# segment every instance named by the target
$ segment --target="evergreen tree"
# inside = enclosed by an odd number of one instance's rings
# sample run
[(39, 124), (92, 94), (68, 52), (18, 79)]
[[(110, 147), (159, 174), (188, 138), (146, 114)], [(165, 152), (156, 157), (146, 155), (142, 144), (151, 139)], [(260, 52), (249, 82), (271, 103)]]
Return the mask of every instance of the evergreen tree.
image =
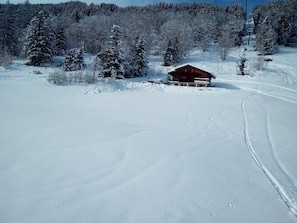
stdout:
[(61, 55), (65, 54), (66, 46), (66, 39), (64, 33), (64, 29), (62, 28), (58, 28), (58, 30), (57, 30), (55, 35), (56, 37), (54, 53), (56, 55)]
[(136, 42), (133, 50), (132, 51), (132, 62), (131, 60), (132, 68), (132, 77), (141, 77), (146, 76), (147, 72), (147, 66), (148, 68), (147, 62), (148, 64), (146, 52), (147, 53), (146, 43), (143, 37), (144, 36), (139, 36), (136, 40)]
[(222, 18), (221, 19), (222, 21), (220, 25), (219, 34), (217, 38), (218, 39), (218, 43), (220, 47), (221, 51), (221, 58), (224, 62), (230, 49), (233, 47), (239, 46), (241, 43), (241, 38), (242, 32), (244, 28), (244, 20), (238, 19), (236, 17), (232, 16), (228, 16), (225, 13), (221, 14)]
[(192, 45), (191, 39), (189, 33), (191, 33), (190, 28), (191, 27), (187, 26), (186, 22), (180, 19), (181, 20), (171, 20), (163, 24), (161, 28), (161, 37), (163, 41), (163, 46), (161, 46), (165, 52), (163, 56), (163, 58), (164, 66), (168, 66), (177, 64), (183, 57), (188, 51)]
[(166, 50), (163, 58), (164, 66), (170, 66), (174, 64), (174, 57), (173, 59), (174, 55), (174, 50), (172, 46), (171, 41), (169, 41), (168, 44), (168, 46)]
[(262, 23), (258, 25), (256, 32), (256, 48), (259, 53), (263, 55), (269, 55), (274, 53), (275, 49), (276, 38), (276, 34), (274, 29), (271, 24), (268, 18), (266, 17)]
[(50, 26), (49, 20), (42, 9), (31, 21), (27, 28), (26, 33), (25, 41), (23, 47), (24, 53), (29, 59), (28, 65), (41, 66), (51, 61), (53, 53), (53, 47), (55, 40), (55, 36)]
[(276, 29), (277, 37), (277, 43), (282, 44), (285, 46), (289, 46), (291, 34), (291, 28), (290, 19), (288, 15), (287, 17), (287, 11), (290, 11), (285, 9), (286, 10), (281, 10), (279, 11), (283, 13), (279, 13), (278, 20), (278, 24)]
[(164, 66), (169, 66), (177, 64), (182, 58), (179, 48), (179, 42), (178, 38), (176, 38), (173, 43), (170, 41), (168, 42), (168, 46), (166, 50), (163, 58), (164, 64)]
[(63, 68), (66, 71), (73, 71), (80, 70), (84, 67), (85, 67), (84, 59), (83, 54), (83, 50), (81, 49), (72, 49), (68, 51), (66, 57), (64, 61)]
[[(297, 21), (296, 11), (297, 9), (297, 0), (288, 0), (286, 1), (280, 1), (270, 2), (266, 4), (256, 5), (253, 10), (253, 17), (255, 24), (256, 35), (258, 40), (259, 40), (258, 47), (263, 47), (264, 40), (261, 36), (261, 33), (266, 36), (267, 35), (273, 36), (273, 38), (267, 37), (274, 40), (268, 45), (274, 45), (279, 44), (287, 46), (296, 41), (297, 31), (296, 27)], [(266, 29), (270, 33), (264, 34), (264, 33)], [(269, 51), (268, 54), (272, 54)]]
[(216, 32), (218, 29), (217, 25), (218, 23), (215, 18), (215, 16), (207, 14), (203, 14), (195, 17), (192, 22), (192, 28), (193, 38), (195, 45), (202, 49), (204, 51), (208, 50), (207, 49), (210, 45), (215, 40), (216, 36)]
[(122, 32), (123, 32), (121, 27), (117, 25), (113, 25), (111, 32), (112, 34), (110, 38), (109, 47), (108, 49), (98, 55), (101, 60), (102, 70), (101, 75), (99, 76), (107, 77), (111, 77), (115, 79), (121, 79), (123, 78), (128, 74), (126, 73), (127, 69), (127, 65), (125, 56), (122, 47), (122, 40), (123, 36)]
[(17, 37), (15, 33), (17, 29), (15, 22), (16, 18), (15, 11), (15, 6), (9, 3), (9, 0), (6, 4), (1, 7), (0, 6), (0, 53), (2, 52), (1, 51), (8, 52), (11, 54), (16, 55), (17, 53)]
[(176, 37), (173, 41), (173, 49), (172, 54), (173, 52), (173, 65), (177, 64), (183, 57), (183, 53), (181, 47), (180, 41), (178, 37)]

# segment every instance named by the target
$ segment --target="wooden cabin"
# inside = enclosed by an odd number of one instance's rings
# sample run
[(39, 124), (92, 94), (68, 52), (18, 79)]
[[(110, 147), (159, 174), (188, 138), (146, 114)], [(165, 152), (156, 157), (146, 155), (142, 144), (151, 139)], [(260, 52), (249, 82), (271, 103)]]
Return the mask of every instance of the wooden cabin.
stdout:
[(211, 85), (211, 79), (213, 78), (217, 78), (212, 74), (208, 72), (192, 66), (190, 65), (184, 65), (184, 66), (177, 68), (173, 71), (170, 71), (168, 74), (172, 77), (169, 83), (180, 86), (192, 86), (199, 87), (203, 86), (206, 87)]

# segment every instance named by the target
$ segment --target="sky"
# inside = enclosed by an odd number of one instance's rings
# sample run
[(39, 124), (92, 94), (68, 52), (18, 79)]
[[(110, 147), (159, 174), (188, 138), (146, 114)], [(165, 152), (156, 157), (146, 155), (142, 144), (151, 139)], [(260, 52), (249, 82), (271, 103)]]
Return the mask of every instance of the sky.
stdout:
[[(87, 4), (96, 3), (94, 4), (109, 3), (113, 3), (117, 5), (122, 7), (127, 6), (142, 6), (150, 4), (155, 4), (160, 2), (175, 3), (183, 3), (202, 2), (206, 2), (218, 4), (223, 5), (231, 5), (235, 4), (240, 1), (245, 8), (246, 2), (246, 0), (193, 0), (79, 0), (82, 2), (86, 2)], [(71, 0), (30, 0), (28, 1), (32, 4), (39, 3), (37, 4), (51, 3), (55, 4), (56, 3), (67, 2)], [(249, 11), (257, 4), (269, 2), (271, 0), (247, 0), (248, 6)], [(15, 4), (22, 3), (26, 1), (24, 0), (9, 0), (10, 3)], [(0, 3), (4, 3), (3, 4), (7, 2), (7, 0), (0, 0)]]

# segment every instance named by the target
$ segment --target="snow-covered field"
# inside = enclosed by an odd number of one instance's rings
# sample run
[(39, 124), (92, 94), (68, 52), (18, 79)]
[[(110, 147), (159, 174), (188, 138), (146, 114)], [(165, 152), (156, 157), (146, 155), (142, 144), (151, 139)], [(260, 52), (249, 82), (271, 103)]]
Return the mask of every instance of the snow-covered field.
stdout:
[[(53, 68), (26, 67), (23, 61), (15, 61), (6, 69), (0, 66), (0, 222), (4, 223), (127, 222), (171, 223), (176, 222), (225, 222), (282, 223), (297, 222), (297, 142), (296, 138), (297, 82), (296, 48), (280, 48), (278, 53), (270, 57), (273, 61), (268, 63), (263, 71), (254, 72), (252, 76), (236, 76), (235, 64), (239, 50), (232, 51), (225, 62), (220, 61), (217, 51), (203, 52), (195, 51), (180, 64), (188, 63), (213, 73), (218, 77), (210, 88), (180, 87), (147, 83), (137, 79), (122, 81), (105, 80), (89, 86), (70, 85), (58, 86), (47, 83), (46, 78)], [(162, 67), (159, 59), (151, 58), (150, 68), (156, 76), (150, 77), (158, 80), (174, 67)], [(252, 61), (256, 60), (255, 52), (249, 52), (247, 56)]]

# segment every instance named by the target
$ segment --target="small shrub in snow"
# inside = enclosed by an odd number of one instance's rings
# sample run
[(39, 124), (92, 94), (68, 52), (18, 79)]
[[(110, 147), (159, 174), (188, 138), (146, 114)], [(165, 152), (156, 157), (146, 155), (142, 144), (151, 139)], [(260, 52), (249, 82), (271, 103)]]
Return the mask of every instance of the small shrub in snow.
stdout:
[(42, 72), (38, 70), (34, 70), (33, 73), (37, 75), (42, 74)]
[(264, 66), (264, 58), (263, 56), (259, 56), (255, 62), (254, 60), (253, 66), (253, 70), (258, 71), (259, 71), (263, 70)]
[(65, 82), (66, 80), (66, 73), (65, 75), (64, 71), (60, 70), (57, 70), (49, 74), (48, 78), (47, 79), (48, 82), (56, 85), (59, 85)]
[(90, 84), (94, 83), (95, 77), (94, 79), (94, 75), (90, 72), (75, 72), (68, 75), (68, 81), (72, 83), (86, 83)]
[(91, 72), (87, 72), (85, 75), (85, 80), (84, 78), (85, 82), (85, 83), (92, 84), (94, 83), (95, 79), (94, 73), (93, 75)]
[(11, 65), (12, 59), (12, 58), (11, 54), (7, 51), (3, 51), (0, 55), (0, 66), (7, 67), (10, 63)]

